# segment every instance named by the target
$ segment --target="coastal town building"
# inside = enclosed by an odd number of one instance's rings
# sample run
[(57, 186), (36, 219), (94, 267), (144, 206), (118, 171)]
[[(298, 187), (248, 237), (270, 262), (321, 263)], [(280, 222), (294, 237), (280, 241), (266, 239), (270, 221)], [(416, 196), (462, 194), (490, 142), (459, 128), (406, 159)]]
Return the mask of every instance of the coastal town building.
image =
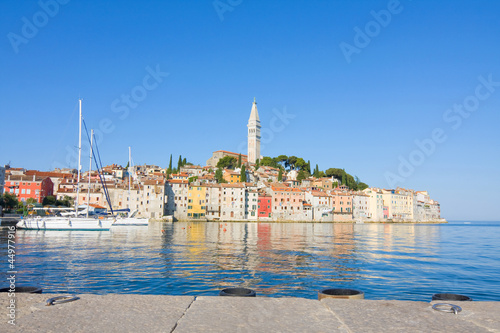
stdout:
[(381, 190), (377, 188), (368, 188), (362, 191), (368, 196), (368, 208), (367, 219), (374, 221), (382, 221), (384, 218), (384, 203)]
[(293, 216), (295, 215), (299, 216), (303, 209), (303, 204), (305, 200), (305, 192), (297, 188), (292, 188), (278, 184), (274, 184), (270, 186), (270, 190), (272, 197), (272, 211), (273, 217), (279, 220), (294, 220)]
[(245, 164), (248, 162), (248, 156), (246, 155), (241, 154), (227, 151), (223, 150), (219, 150), (212, 153), (212, 157), (206, 161), (207, 167), (214, 168), (217, 166), (218, 161), (224, 157), (228, 156), (233, 157), (237, 159), (239, 159), (240, 154), (241, 155), (242, 163)]
[(330, 192), (331, 198), (332, 196), (331, 206), (333, 210), (334, 217), (334, 221), (347, 221), (352, 220), (352, 199), (353, 197), (351, 193), (345, 190), (337, 189)]
[(220, 220), (221, 212), (221, 184), (213, 184), (207, 183), (202, 185), (206, 187), (207, 204), (206, 205), (206, 218), (212, 220)]
[(267, 220), (272, 218), (272, 208), (271, 206), (272, 196), (267, 194), (264, 192), (259, 192), (258, 197), (258, 218), (261, 219)]
[(71, 179), (76, 176), (72, 173), (64, 172), (56, 172), (54, 171), (50, 172), (46, 172), (35, 170), (27, 170), (25, 173), (26, 176), (48, 177), (49, 177), (53, 183), (53, 195), (57, 197), (58, 196), (58, 192), (59, 186), (65, 179)]
[(245, 219), (245, 208), (246, 202), (245, 187), (245, 183), (237, 183), (233, 184), (221, 184), (221, 220), (241, 220)]
[(187, 214), (188, 218), (197, 219), (205, 219), (206, 212), (207, 198), (207, 193), (206, 189), (208, 187), (194, 184), (188, 187), (188, 207)]
[(226, 169), (224, 169), (223, 174), (223, 179), (228, 183), (232, 184), (240, 182), (240, 172), (235, 171)]
[(180, 173), (184, 173), (188, 175), (190, 177), (197, 176), (195, 177), (200, 177), (207, 173), (202, 166), (194, 165), (187, 165), (180, 167)]
[(253, 188), (247, 187), (245, 193), (245, 219), (250, 220), (257, 220), (258, 218), (258, 214), (259, 196), (257, 188)]
[(15, 194), (19, 201), (26, 202), (29, 198), (36, 200), (37, 203), (41, 203), (45, 197), (53, 195), (53, 183), (49, 177), (43, 177), (20, 175), (8, 175), (5, 181), (5, 192)]
[(367, 220), (369, 213), (369, 196), (363, 192), (354, 192), (353, 195), (352, 199), (353, 213), (353, 220), (358, 221), (363, 221)]
[(166, 215), (175, 217), (175, 218), (180, 220), (187, 219), (188, 200), (188, 196), (189, 184), (187, 180), (168, 180), (166, 184), (166, 194), (167, 198), (166, 205)]

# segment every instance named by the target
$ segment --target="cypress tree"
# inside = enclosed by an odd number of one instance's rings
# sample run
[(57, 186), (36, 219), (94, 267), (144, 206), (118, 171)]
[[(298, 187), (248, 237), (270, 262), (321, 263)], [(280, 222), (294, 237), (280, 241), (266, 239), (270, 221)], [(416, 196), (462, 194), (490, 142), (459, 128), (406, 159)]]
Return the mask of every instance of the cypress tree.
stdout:
[(246, 170), (245, 165), (242, 165), (240, 175), (240, 182), (246, 182)]
[(317, 163), (316, 165), (313, 176), (317, 178), (319, 177), (319, 168)]
[(172, 173), (172, 153), (170, 156), (169, 165), (167, 171), (167, 173), (168, 175)]
[(278, 180), (280, 182), (282, 182), (282, 180), (283, 176), (282, 178), (283, 173), (281, 168), (279, 169)]
[(180, 169), (182, 166), (182, 158), (180, 154), (179, 156), (178, 163), (178, 167), (177, 169), (179, 170), (177, 170), (180, 174)]
[(238, 167), (239, 169), (242, 165), (242, 157), (240, 152), (238, 159)]

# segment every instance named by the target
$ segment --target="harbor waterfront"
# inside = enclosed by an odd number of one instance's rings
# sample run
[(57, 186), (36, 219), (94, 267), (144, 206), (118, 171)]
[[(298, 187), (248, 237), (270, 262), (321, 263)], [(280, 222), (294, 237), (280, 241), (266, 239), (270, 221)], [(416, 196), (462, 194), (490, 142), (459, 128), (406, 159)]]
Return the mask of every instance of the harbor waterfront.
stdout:
[[(318, 290), (325, 288), (351, 288), (365, 291), (365, 299), (429, 301), (434, 293), (449, 292), (467, 295), (477, 301), (500, 301), (500, 252), (496, 244), (500, 238), (500, 222), (470, 222), (438, 224), (266, 223), (210, 223), (196, 222), (152, 223), (147, 227), (113, 228), (109, 231), (53, 231), (17, 230), (15, 234), (16, 257), (16, 286), (40, 286), (44, 293), (181, 295), (202, 296), (216, 296), (222, 288), (240, 286), (254, 289), (258, 296), (279, 297), (296, 297), (316, 299)], [(8, 268), (7, 229), (1, 229), (0, 234), (0, 276), (6, 285)]]

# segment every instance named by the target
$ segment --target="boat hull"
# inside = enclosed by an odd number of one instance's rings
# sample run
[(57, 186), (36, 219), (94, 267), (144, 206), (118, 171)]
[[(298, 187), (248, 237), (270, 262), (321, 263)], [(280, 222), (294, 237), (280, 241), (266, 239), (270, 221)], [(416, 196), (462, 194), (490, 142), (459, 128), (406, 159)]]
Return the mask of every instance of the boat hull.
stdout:
[(114, 221), (113, 226), (146, 226), (150, 223), (148, 218), (117, 218), (115, 222)]
[(97, 230), (95, 231), (109, 230), (114, 221), (109, 219), (100, 219), (76, 217), (42, 217), (40, 218), (29, 218), (19, 221), (16, 225), (17, 229), (38, 230)]

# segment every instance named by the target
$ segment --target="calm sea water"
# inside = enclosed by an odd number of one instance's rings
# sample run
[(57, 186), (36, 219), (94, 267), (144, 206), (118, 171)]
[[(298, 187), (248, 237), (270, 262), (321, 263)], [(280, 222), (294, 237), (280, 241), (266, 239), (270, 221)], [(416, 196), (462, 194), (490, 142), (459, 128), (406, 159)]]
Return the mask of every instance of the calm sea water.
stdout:
[[(154, 224), (148, 227), (123, 227), (104, 232), (66, 231), (16, 231), (16, 253), (17, 285), (41, 286), (45, 292), (165, 294), (170, 295), (218, 295), (219, 290), (226, 287), (243, 286), (256, 290), (258, 296), (317, 298), (317, 291), (323, 288), (353, 288), (363, 290), (367, 299), (385, 299), (429, 301), (433, 293), (448, 292), (468, 295), (475, 300), (500, 301), (500, 222), (451, 222), (447, 224), (325, 224), (298, 223), (288, 224), (246, 223), (186, 223)], [(0, 230), (0, 287), (7, 286), (7, 230)]]

